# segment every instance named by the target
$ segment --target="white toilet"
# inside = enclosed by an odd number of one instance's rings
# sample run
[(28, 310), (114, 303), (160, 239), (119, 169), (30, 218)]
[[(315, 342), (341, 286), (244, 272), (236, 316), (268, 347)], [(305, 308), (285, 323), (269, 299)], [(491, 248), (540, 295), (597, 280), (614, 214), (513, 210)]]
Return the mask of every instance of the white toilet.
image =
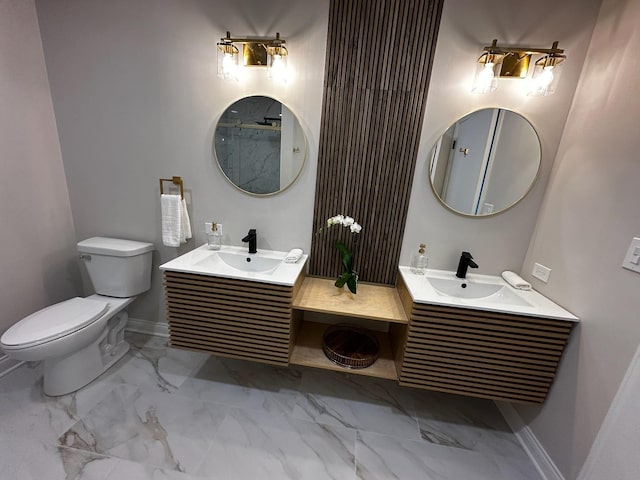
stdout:
[(149, 243), (102, 237), (93, 237), (78, 243), (78, 249), (85, 264), (96, 293), (86, 298), (76, 297), (45, 308), (21, 320), (8, 329), (0, 339), (0, 346), (10, 358), (27, 361), (44, 361), (44, 393), (51, 396), (64, 395), (77, 390), (89, 383), (105, 371), (128, 351), (130, 345), (124, 339), (124, 331), (128, 318), (125, 308), (135, 300), (135, 296), (150, 289), (153, 244)]

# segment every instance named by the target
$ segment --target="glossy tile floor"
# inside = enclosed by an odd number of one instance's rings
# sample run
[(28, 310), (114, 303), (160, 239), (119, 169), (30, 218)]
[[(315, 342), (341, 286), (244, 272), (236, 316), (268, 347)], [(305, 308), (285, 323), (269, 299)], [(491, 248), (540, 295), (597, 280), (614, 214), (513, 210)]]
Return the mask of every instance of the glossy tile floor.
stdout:
[(0, 478), (15, 480), (40, 479), (92, 480), (199, 479), (301, 479), (502, 480), (537, 480), (541, 478), (492, 402), (401, 388), (396, 383), (359, 376), (301, 368), (279, 368), (255, 363), (225, 359), (165, 347), (165, 338), (128, 334), (133, 349), (102, 377), (74, 394), (51, 399), (42, 394), (42, 365), (38, 363), (24, 365), (0, 379)]

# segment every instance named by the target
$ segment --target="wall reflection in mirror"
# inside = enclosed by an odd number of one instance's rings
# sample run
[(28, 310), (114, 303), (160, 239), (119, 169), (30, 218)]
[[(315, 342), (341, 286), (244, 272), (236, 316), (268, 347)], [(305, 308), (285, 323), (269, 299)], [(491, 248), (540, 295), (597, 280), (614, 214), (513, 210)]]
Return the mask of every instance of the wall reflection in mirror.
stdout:
[(235, 186), (247, 193), (261, 195), (275, 194), (285, 189), (293, 183), (300, 174), (306, 155), (306, 140), (300, 123), (290, 109), (275, 99), (264, 96), (251, 96), (240, 99), (226, 109), (217, 123), (214, 141), (214, 150), (217, 161), (226, 178)]
[(534, 128), (524, 117), (511, 111), (497, 108), (489, 108), (473, 112), (455, 122), (438, 140), (431, 153), (430, 166), (430, 180), (432, 188), (441, 202), (458, 213), (473, 216), (480, 216), (498, 213), (512, 207), (527, 194), (537, 177), (540, 165), (541, 150), (539, 138)]

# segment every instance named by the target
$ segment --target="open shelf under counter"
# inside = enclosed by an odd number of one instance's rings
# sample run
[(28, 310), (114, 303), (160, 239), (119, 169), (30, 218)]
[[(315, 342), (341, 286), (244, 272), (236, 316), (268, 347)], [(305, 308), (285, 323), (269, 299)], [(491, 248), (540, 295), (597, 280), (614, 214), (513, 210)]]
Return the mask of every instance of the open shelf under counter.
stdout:
[(385, 332), (373, 332), (377, 337), (380, 343), (380, 354), (375, 363), (368, 367), (359, 369), (346, 368), (336, 364), (327, 358), (323, 350), (322, 343), (323, 333), (331, 325), (306, 321), (302, 321), (299, 326), (289, 363), (292, 364), (342, 372), (352, 374), (362, 375), (394, 380), (398, 380), (396, 364), (392, 350), (389, 335)]
[(325, 313), (393, 323), (408, 324), (408, 319), (398, 294), (396, 288), (387, 286), (359, 283), (356, 296), (344, 288), (340, 289), (336, 288), (334, 279), (311, 277), (305, 277), (303, 282), (292, 304), (292, 309)]

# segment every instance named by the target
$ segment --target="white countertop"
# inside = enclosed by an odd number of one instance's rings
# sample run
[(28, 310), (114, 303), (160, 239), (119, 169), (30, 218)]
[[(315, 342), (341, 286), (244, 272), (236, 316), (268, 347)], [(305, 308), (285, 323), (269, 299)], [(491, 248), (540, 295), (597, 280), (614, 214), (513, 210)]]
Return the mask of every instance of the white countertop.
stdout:
[(264, 258), (284, 260), (288, 252), (265, 250), (260, 250), (255, 254), (249, 254), (247, 247), (223, 246), (220, 251), (209, 250), (206, 244), (163, 264), (159, 268), (163, 270), (190, 273), (259, 282), (291, 286), (295, 283), (304, 266), (308, 255), (304, 255), (295, 263), (286, 263), (282, 260), (276, 268), (267, 272), (249, 272), (237, 269), (225, 263), (216, 255), (219, 251), (239, 255), (245, 255), (249, 259)]
[(481, 298), (462, 298), (446, 295), (436, 290), (425, 277), (430, 275), (441, 278), (453, 277), (456, 273), (438, 270), (427, 269), (425, 276), (412, 273), (409, 267), (400, 266), (399, 270), (403, 279), (414, 302), (419, 303), (449, 306), (507, 313), (563, 320), (574, 322), (579, 322), (578, 318), (563, 308), (534, 290), (525, 291), (512, 288), (501, 276), (496, 276), (468, 273), (466, 278), (469, 282), (488, 283), (500, 283), (512, 293), (518, 296), (526, 302), (527, 306), (502, 303), (498, 295)]

